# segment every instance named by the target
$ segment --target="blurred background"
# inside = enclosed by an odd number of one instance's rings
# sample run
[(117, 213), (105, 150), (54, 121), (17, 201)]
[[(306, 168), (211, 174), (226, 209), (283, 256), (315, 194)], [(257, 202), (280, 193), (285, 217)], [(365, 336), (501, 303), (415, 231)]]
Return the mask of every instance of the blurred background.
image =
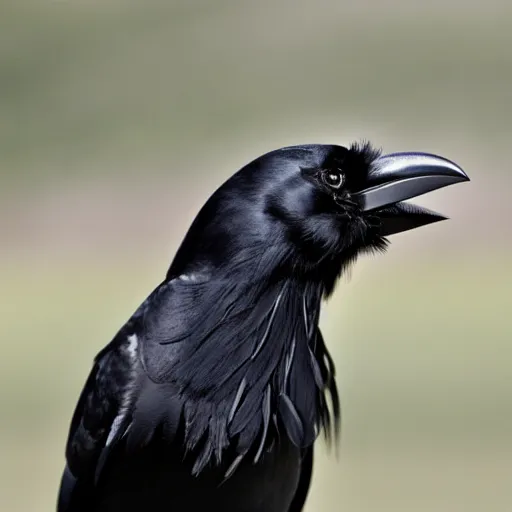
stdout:
[(235, 0), (145, 2), (0, 0), (0, 341), (0, 509), (11, 512), (54, 511), (70, 417), (94, 357), (163, 276), (184, 232), (209, 194), (238, 168), (265, 151), (290, 144), (317, 142), (347, 144), (366, 137), (386, 151), (419, 150), (441, 154), (461, 164), (473, 181), (432, 193), (417, 202), (447, 214), (452, 220), (395, 236), (387, 255), (361, 259), (323, 311), (322, 327), (336, 361), (343, 408), (343, 432), (338, 458), (320, 443), (307, 512), (511, 511), (512, 507), (512, 324), (510, 320), (512, 269), (510, 145), (512, 133), (512, 6), (507, 0), (414, 2), (370, 0), (347, 1)]

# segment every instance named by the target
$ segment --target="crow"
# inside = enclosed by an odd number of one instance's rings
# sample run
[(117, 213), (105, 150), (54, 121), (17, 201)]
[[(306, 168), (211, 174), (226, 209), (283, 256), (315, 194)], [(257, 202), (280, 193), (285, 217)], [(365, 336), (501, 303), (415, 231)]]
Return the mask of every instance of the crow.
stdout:
[(470, 180), (460, 167), (447, 159), (427, 153), (399, 153), (383, 155), (367, 142), (348, 146), (308, 144), (278, 149), (257, 158), (229, 178), (205, 203), (185, 236), (162, 283), (158, 285), (106, 347), (98, 353), (72, 416), (66, 448), (66, 461), (57, 504), (58, 512), (133, 512), (147, 511), (298, 512), (303, 509), (311, 481), (314, 441), (322, 431), (327, 439), (336, 439), (340, 421), (340, 407), (335, 378), (335, 368), (319, 328), (320, 302), (332, 294), (339, 277), (360, 254), (385, 251), (390, 235), (446, 219), (442, 215), (402, 201), (445, 186)]

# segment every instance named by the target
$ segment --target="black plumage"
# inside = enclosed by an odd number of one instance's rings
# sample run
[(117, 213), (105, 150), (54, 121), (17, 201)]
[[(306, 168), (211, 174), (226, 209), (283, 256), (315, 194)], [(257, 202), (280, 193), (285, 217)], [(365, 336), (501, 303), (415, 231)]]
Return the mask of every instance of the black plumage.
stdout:
[(368, 145), (352, 146), (307, 145), (280, 149), (260, 157), (239, 171), (212, 195), (193, 222), (165, 278), (98, 356), (80, 397), (71, 424), (66, 451), (67, 465), (62, 479), (58, 512), (138, 511), (143, 510), (254, 512), (300, 512), (310, 484), (314, 441), (322, 429), (329, 439), (338, 433), (340, 413), (334, 366), (318, 327), (322, 299), (330, 295), (341, 272), (363, 252), (384, 250), (387, 242), (385, 235), (443, 219), (436, 214), (398, 202), (414, 195), (400, 189), (372, 210), (365, 209), (366, 191), (382, 185), (367, 186), (376, 175), (382, 183), (381, 155)]

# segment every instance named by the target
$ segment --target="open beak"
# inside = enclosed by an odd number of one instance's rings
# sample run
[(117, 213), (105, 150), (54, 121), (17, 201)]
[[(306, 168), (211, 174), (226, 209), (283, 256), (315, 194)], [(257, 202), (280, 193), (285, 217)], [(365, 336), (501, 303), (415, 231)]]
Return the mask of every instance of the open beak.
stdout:
[(353, 193), (353, 198), (358, 200), (363, 211), (375, 214), (381, 221), (381, 235), (386, 236), (418, 227), (445, 219), (446, 217), (421, 207), (402, 203), (403, 201), (446, 186), (470, 180), (462, 169), (454, 163), (442, 157), (425, 153), (407, 152), (385, 155), (374, 161), (364, 184), (364, 188)]

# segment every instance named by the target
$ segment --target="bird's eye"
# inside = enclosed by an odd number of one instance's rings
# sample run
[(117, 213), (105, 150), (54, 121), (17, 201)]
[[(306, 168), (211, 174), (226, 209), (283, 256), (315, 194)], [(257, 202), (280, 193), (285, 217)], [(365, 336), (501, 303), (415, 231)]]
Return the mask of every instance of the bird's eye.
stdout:
[(323, 173), (323, 180), (325, 184), (334, 189), (338, 189), (342, 186), (344, 182), (344, 178), (340, 171), (332, 171), (330, 170)]

